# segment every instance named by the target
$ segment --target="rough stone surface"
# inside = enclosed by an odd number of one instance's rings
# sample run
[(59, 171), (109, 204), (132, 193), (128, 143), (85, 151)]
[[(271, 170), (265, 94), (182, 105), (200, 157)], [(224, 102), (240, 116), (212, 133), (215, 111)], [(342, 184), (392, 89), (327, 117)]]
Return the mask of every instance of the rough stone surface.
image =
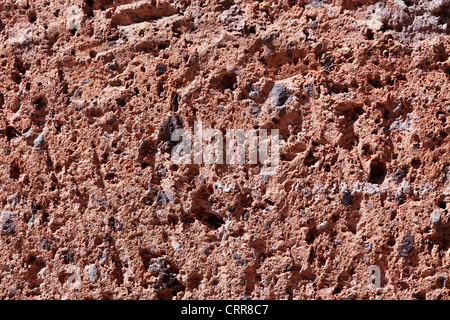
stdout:
[(383, 29), (392, 30), (393, 34), (399, 41), (406, 42), (422, 40), (431, 35), (435, 35), (440, 33), (447, 34), (450, 32), (450, 0), (414, 0), (410, 1), (394, 0), (391, 2), (385, 2), (381, 1), (370, 7), (368, 13), (372, 23), (371, 25), (373, 29)]
[[(60, 0), (50, 1), (1, 0), (0, 5), (0, 208), (2, 213), (0, 239), (0, 299), (449, 299), (450, 231), (450, 72), (449, 1), (352, 1), (348, 0), (252, 1), (208, 1)], [(180, 128), (192, 129), (195, 121), (201, 121), (204, 129), (278, 129), (282, 143), (278, 170), (271, 177), (258, 165), (183, 165), (171, 161), (171, 133)], [(382, 274), (381, 289), (366, 288), (369, 266), (378, 265)], [(75, 270), (79, 270), (79, 283), (71, 289), (66, 284)]]

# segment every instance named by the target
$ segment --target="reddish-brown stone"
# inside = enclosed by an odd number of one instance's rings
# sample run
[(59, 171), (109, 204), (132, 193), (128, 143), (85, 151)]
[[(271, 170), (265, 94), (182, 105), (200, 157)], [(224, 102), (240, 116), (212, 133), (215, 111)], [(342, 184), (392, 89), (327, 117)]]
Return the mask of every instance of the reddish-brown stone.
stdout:
[[(0, 239), (0, 297), (4, 299), (238, 299), (448, 299), (450, 255), (450, 162), (449, 158), (450, 74), (449, 1), (383, 1), (305, 1), (201, 1), (5, 0), (0, 3), (0, 206), (2, 213)], [(171, 161), (168, 135), (178, 128), (192, 129), (197, 120), (207, 129), (278, 129), (283, 140), (278, 171), (272, 176), (262, 175), (259, 165), (181, 165)], [(381, 289), (367, 287), (370, 266), (380, 267)]]

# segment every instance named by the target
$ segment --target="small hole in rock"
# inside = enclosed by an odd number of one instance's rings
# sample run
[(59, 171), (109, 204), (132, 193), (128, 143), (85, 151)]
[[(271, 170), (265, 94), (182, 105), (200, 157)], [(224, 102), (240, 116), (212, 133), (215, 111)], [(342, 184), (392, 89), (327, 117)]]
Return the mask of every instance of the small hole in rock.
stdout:
[(382, 184), (384, 181), (387, 173), (386, 166), (384, 163), (380, 162), (375, 162), (371, 164), (371, 165), (369, 177), (369, 182), (373, 184)]

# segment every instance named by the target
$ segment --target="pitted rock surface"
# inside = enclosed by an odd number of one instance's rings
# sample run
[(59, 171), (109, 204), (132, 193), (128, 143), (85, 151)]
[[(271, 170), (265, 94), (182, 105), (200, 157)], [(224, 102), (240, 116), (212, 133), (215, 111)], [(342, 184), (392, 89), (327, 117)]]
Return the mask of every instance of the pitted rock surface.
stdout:
[[(5, 299), (449, 299), (450, 255), (450, 68), (449, 1), (410, 1), (288, 0), (276, 1), (58, 0), (52, 1), (2, 0), (0, 4), (0, 208), (0, 298)], [(200, 120), (204, 129), (279, 129), (281, 142), (279, 166), (274, 175), (266, 175), (260, 165), (174, 164), (170, 153), (175, 144), (168, 139), (176, 129), (191, 129)], [(369, 266), (380, 267), (382, 289), (368, 288)], [(68, 286), (76, 271), (77, 281)]]

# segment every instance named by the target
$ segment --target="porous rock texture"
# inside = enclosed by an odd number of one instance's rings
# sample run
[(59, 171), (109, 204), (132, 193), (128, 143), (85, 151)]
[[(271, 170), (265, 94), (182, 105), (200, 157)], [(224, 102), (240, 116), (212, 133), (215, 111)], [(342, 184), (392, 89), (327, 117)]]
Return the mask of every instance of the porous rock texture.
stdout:
[[(260, 0), (256, 1), (230, 0), (142, 0), (4, 0), (0, 2), (0, 298), (5, 299), (449, 299), (450, 282), (450, 161), (449, 157), (450, 75), (449, 1)], [(169, 155), (174, 145), (168, 138), (176, 128), (193, 128), (194, 121), (202, 121), (203, 127), (219, 129), (279, 129), (283, 141), (279, 167), (275, 175), (264, 175), (259, 165), (233, 165), (175, 164)], [(380, 268), (381, 288), (368, 285), (370, 265)]]

